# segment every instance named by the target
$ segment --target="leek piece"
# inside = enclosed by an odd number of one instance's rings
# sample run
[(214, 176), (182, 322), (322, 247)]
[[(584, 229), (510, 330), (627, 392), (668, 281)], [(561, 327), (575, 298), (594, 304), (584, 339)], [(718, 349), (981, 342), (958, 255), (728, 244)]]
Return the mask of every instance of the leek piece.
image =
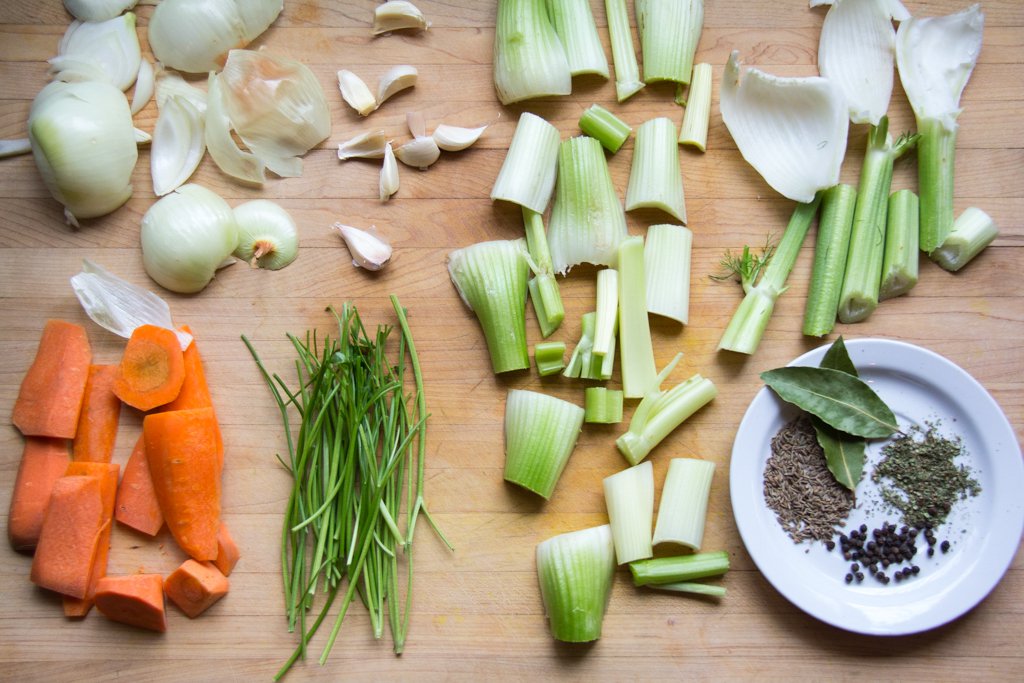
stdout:
[(878, 125), (870, 128), (867, 141), (867, 148), (862, 167), (846, 265), (838, 309), (838, 319), (845, 324), (863, 321), (874, 311), (878, 303), (884, 253), (886, 218), (894, 161), (917, 142), (917, 136), (901, 136), (894, 144), (888, 133), (888, 119), (883, 115)]
[(729, 557), (727, 551), (717, 551), (672, 557), (662, 557), (637, 561), (629, 564), (635, 586), (654, 585), (662, 585), (689, 581), (724, 574), (730, 567)]
[(632, 131), (631, 127), (611, 112), (597, 104), (592, 104), (581, 116), (579, 120), (579, 127), (583, 133), (598, 140), (604, 148), (614, 155), (628, 138)]
[(821, 337), (831, 332), (835, 323), (846, 264), (857, 194), (856, 188), (846, 184), (839, 184), (822, 192), (821, 213), (818, 227), (811, 278), (803, 323), (803, 335)]
[(640, 79), (640, 73), (632, 39), (632, 32), (630, 27), (626, 4), (626, 0), (605, 0), (606, 14), (615, 72), (617, 102), (621, 103), (646, 86)]
[(666, 437), (684, 421), (717, 396), (717, 389), (711, 380), (697, 374), (667, 391), (653, 391), (643, 398), (631, 418), (628, 430), (616, 440), (616, 447), (631, 465), (639, 463)]
[(543, 337), (548, 337), (559, 327), (564, 318), (564, 307), (561, 299), (559, 286), (553, 273), (550, 252), (543, 224), (542, 215), (523, 206), (522, 210), (528, 250), (534, 275), (528, 282), (529, 293)]
[(644, 267), (643, 237), (632, 236), (625, 239), (619, 249), (618, 259), (619, 267), (619, 341), (623, 390), (625, 398), (643, 398), (650, 392), (659, 390), (658, 374), (656, 369), (647, 313), (646, 285)]
[(685, 84), (690, 83), (693, 61), (703, 25), (704, 9), (704, 0), (635, 0), (635, 6), (643, 60), (643, 79), (645, 83), (667, 80)]
[(625, 215), (611, 178), (603, 149), (596, 139), (585, 136), (578, 136), (562, 141), (558, 155), (558, 178), (549, 223), (549, 240), (554, 272), (564, 274), (573, 266), (584, 262), (599, 265), (614, 265), (617, 248), (627, 236)]
[(717, 348), (750, 355), (756, 351), (774, 309), (775, 302), (787, 288), (786, 282), (799, 254), (800, 249), (818, 209), (821, 198), (819, 193), (810, 203), (797, 205), (771, 260), (756, 279), (749, 273), (742, 273), (741, 278), (745, 295), (722, 336)]
[(542, 96), (567, 95), (571, 93), (571, 73), (564, 48), (550, 21), (545, 0), (498, 0), (493, 56), (493, 79), (499, 99), (505, 105)]
[(561, 372), (565, 367), (564, 357), (566, 346), (564, 342), (560, 341), (555, 341), (551, 342), (542, 342), (535, 345), (534, 350), (534, 356), (538, 371), (541, 376), (547, 376)]
[(680, 144), (692, 145), (702, 152), (706, 151), (707, 138), (710, 118), (712, 83), (712, 69), (710, 64), (702, 62), (695, 65), (693, 69), (693, 75), (689, 90), (689, 94), (678, 140)]
[(530, 364), (526, 341), (525, 310), (528, 274), (530, 269), (523, 239), (509, 241), (501, 240), (478, 243), (452, 252), (448, 255), (448, 269), (450, 277), (464, 303), (475, 312), (483, 330), (489, 351), (494, 372), (499, 373), (528, 368)]
[(956, 220), (952, 230), (943, 243), (928, 256), (945, 270), (954, 271), (961, 269), (993, 241), (998, 234), (998, 228), (989, 215), (980, 209), (969, 206)]
[(509, 148), (490, 195), (492, 201), (500, 199), (521, 205), (539, 213), (544, 213), (555, 185), (560, 138), (558, 130), (544, 119), (525, 111), (520, 117)]
[(588, 0), (547, 0), (547, 9), (554, 29), (563, 46), (571, 75), (596, 74), (606, 79), (609, 77), (608, 63), (604, 53)]
[(919, 204), (917, 195), (909, 189), (903, 189), (891, 194), (888, 201), (887, 222), (882, 273), (879, 295), (880, 300), (897, 297), (908, 292), (918, 281)]
[(610, 596), (615, 570), (614, 549), (610, 525), (603, 525), (555, 536), (537, 545), (537, 567), (541, 596), (553, 638), (566, 642), (589, 642), (600, 638), (603, 618)]
[(585, 422), (589, 423), (610, 424), (616, 424), (622, 421), (623, 411), (623, 392), (619, 390), (609, 389), (605, 387), (588, 387), (585, 391)]
[(626, 197), (626, 211), (647, 207), (661, 209), (680, 221), (686, 223), (685, 201), (679, 161), (678, 144), (674, 123), (666, 117), (659, 117), (645, 122), (638, 127)]
[(611, 378), (614, 362), (614, 335), (613, 337), (611, 351), (603, 357), (593, 354), (593, 344), (596, 327), (596, 312), (588, 312), (581, 317), (581, 337), (570, 356), (570, 360), (563, 373), (564, 377), (597, 380), (607, 380)]
[(604, 494), (613, 538), (617, 563), (622, 564), (651, 557), (653, 553), (651, 532), (654, 508), (654, 486), (653, 467), (649, 461), (633, 466), (603, 479)]
[(506, 457), (504, 479), (549, 499), (565, 467), (578, 439), (584, 418), (584, 409), (561, 399), (536, 392), (514, 389), (509, 391), (506, 401), (504, 428)]
[(596, 316), (593, 347), (593, 354), (603, 357), (613, 351), (618, 311), (618, 272), (611, 268), (598, 271), (596, 286)]
[(649, 588), (673, 592), (703, 595), (714, 597), (723, 597), (726, 593), (725, 587), (697, 582), (678, 582), (666, 584), (649, 584)]
[(691, 263), (692, 232), (685, 227), (669, 224), (659, 224), (648, 227), (644, 254), (647, 312), (676, 320), (683, 325), (688, 323)]
[(674, 458), (670, 462), (661, 497), (653, 539), (654, 545), (669, 542), (685, 546), (695, 551), (699, 550), (702, 542), (711, 483), (715, 468), (714, 462), (690, 458)]

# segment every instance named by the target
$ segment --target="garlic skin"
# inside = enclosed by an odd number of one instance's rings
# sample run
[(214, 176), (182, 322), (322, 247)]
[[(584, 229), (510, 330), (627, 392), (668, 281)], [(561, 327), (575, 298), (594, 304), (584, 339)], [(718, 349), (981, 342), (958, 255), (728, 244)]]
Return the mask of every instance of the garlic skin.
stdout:
[(362, 116), (366, 116), (376, 109), (377, 104), (376, 99), (364, 81), (352, 71), (342, 69), (337, 72), (340, 91), (344, 100)]
[(386, 202), (399, 188), (399, 180), (398, 167), (391, 143), (387, 143), (385, 147), (384, 160), (380, 175), (379, 186), (379, 197), (382, 202)]
[(343, 161), (356, 158), (380, 159), (385, 157), (385, 147), (388, 145), (383, 128), (358, 135), (340, 144), (338, 148), (338, 158)]
[(294, 221), (284, 208), (271, 200), (257, 199), (236, 206), (233, 211), (238, 228), (238, 247), (233, 251), (234, 256), (247, 262), (253, 267), (270, 270), (278, 270), (292, 263), (298, 255), (298, 232)]
[(411, 29), (418, 31), (426, 30), (429, 25), (421, 11), (411, 2), (404, 0), (389, 0), (375, 8), (373, 34), (380, 35), (396, 30)]
[(431, 135), (441, 150), (448, 151), (461, 151), (473, 145), (480, 137), (488, 126), (484, 126), (477, 128), (467, 128), (452, 126), (440, 123)]
[(366, 231), (339, 223), (335, 223), (332, 227), (339, 231), (347, 246), (353, 259), (352, 265), (374, 271), (379, 271), (389, 263), (392, 255), (392, 247), (376, 233), (375, 227), (371, 227), (369, 231)]
[(418, 78), (418, 70), (412, 65), (397, 65), (388, 70), (381, 78), (379, 82), (375, 108), (379, 108), (390, 97), (403, 90), (415, 86)]

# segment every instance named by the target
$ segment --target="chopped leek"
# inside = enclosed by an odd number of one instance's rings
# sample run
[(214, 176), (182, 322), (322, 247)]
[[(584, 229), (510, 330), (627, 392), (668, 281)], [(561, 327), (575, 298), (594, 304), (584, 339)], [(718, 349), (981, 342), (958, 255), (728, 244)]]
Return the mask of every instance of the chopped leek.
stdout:
[(528, 250), (534, 275), (528, 282), (529, 293), (543, 337), (548, 337), (559, 327), (564, 318), (564, 309), (557, 281), (553, 273), (550, 252), (544, 229), (542, 215), (523, 206), (522, 210)]
[(728, 571), (730, 564), (728, 554), (725, 550), (672, 557), (662, 557), (637, 561), (629, 565), (636, 586), (670, 584), (721, 575)]
[(452, 252), (448, 255), (448, 269), (450, 277), (464, 303), (475, 312), (483, 330), (491, 359), (493, 371), (499, 373), (528, 368), (530, 364), (526, 341), (525, 312), (528, 273), (530, 269), (524, 239), (508, 241), (501, 240), (478, 243)]
[(818, 227), (811, 278), (805, 310), (803, 329), (803, 335), (821, 337), (831, 332), (835, 324), (847, 258), (857, 193), (855, 187), (845, 184), (839, 184), (822, 192), (821, 213)]
[(661, 497), (653, 539), (655, 545), (668, 542), (679, 544), (696, 551), (700, 549), (703, 538), (710, 488), (715, 466), (713, 462), (690, 458), (673, 458), (670, 463)]
[(584, 74), (597, 74), (607, 79), (609, 75), (608, 63), (604, 53), (591, 10), (589, 0), (547, 0), (547, 6), (552, 25), (562, 44), (572, 76)]
[(542, 376), (547, 376), (561, 372), (565, 367), (564, 357), (566, 346), (564, 342), (560, 341), (555, 341), (551, 342), (542, 342), (535, 345), (534, 350), (534, 357), (538, 372)]
[(509, 148), (490, 195), (492, 201), (500, 199), (521, 205), (539, 213), (544, 213), (555, 185), (560, 139), (558, 130), (544, 119), (525, 111), (520, 117)]
[(919, 206), (917, 194), (908, 189), (903, 189), (891, 194), (888, 201), (885, 244), (881, 281), (879, 293), (880, 300), (896, 297), (907, 293), (918, 281)]
[(623, 392), (619, 390), (609, 389), (605, 387), (588, 387), (585, 391), (585, 423), (614, 424), (621, 422), (623, 414)]
[(507, 395), (504, 427), (506, 459), (503, 479), (536, 493), (545, 499), (550, 498), (576, 444), (584, 418), (584, 409), (561, 399), (536, 392), (513, 389)]
[(631, 127), (606, 109), (597, 104), (592, 104), (581, 116), (579, 120), (579, 127), (583, 133), (596, 139), (611, 153), (616, 153), (628, 138), (632, 131)]
[(670, 318), (682, 324), (688, 324), (691, 263), (692, 232), (685, 227), (669, 224), (658, 224), (649, 227), (644, 252), (647, 309), (650, 313)]
[(593, 354), (602, 357), (613, 352), (618, 312), (618, 272), (612, 268), (600, 270), (597, 275), (596, 292), (596, 316), (593, 349)]
[(674, 123), (666, 117), (659, 117), (645, 122), (638, 128), (626, 196), (626, 211), (647, 207), (661, 209), (681, 222), (686, 223), (685, 200), (679, 161), (678, 144)]
[(596, 326), (596, 312), (588, 312), (581, 317), (581, 336), (572, 353), (568, 364), (563, 373), (564, 377), (597, 380), (607, 380), (611, 378), (614, 362), (614, 341), (610, 352), (603, 357), (593, 354), (593, 345)]
[(632, 40), (632, 35), (626, 5), (626, 0), (605, 0), (606, 15), (615, 71), (617, 101), (621, 103), (646, 86), (640, 79), (639, 68)]
[(554, 536), (537, 545), (537, 567), (542, 601), (548, 618), (552, 635), (556, 640), (567, 642), (589, 642), (600, 638), (604, 614), (609, 600), (615, 571), (615, 560), (611, 529), (609, 524)]
[(666, 391), (654, 390), (644, 397), (634, 412), (629, 425), (628, 431), (617, 439), (616, 444), (619, 451), (632, 466), (639, 463), (666, 437), (684, 421), (717, 396), (717, 388), (710, 380), (696, 374), (689, 379)]
[(623, 390), (626, 398), (642, 398), (659, 388), (659, 377), (656, 369), (647, 313), (646, 285), (644, 267), (643, 237), (632, 236), (625, 239), (619, 249), (618, 259), (619, 267), (619, 341)]
[(685, 84), (690, 83), (693, 61), (703, 25), (704, 0), (635, 0), (635, 6), (643, 60), (643, 79), (645, 83), (667, 80)]
[(542, 96), (570, 94), (572, 85), (570, 69), (564, 48), (550, 21), (546, 0), (498, 0), (493, 56), (493, 79), (499, 99), (505, 105)]
[(706, 151), (707, 137), (710, 119), (712, 84), (712, 69), (710, 64), (702, 62), (695, 65), (693, 69), (693, 77), (689, 89), (689, 95), (678, 140), (680, 144), (692, 145), (702, 152)]
[(998, 234), (998, 229), (991, 217), (979, 208), (969, 207), (955, 220), (952, 230), (943, 243), (928, 256), (945, 270), (954, 271), (961, 269), (993, 241)]
[(653, 553), (651, 530), (653, 521), (654, 501), (654, 486), (653, 467), (649, 461), (633, 466), (603, 479), (604, 495), (611, 527), (617, 563), (621, 565), (632, 561), (651, 557)]

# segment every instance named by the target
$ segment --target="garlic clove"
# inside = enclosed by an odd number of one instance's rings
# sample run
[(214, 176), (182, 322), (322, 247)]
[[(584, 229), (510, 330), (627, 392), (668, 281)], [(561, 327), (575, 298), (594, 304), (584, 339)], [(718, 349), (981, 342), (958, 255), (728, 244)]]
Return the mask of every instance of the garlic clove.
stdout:
[(420, 112), (407, 112), (407, 125), (413, 138), (427, 137), (425, 120), (424, 115)]
[(411, 2), (404, 0), (390, 0), (376, 7), (374, 11), (374, 21), (373, 34), (378, 35), (396, 30), (411, 29), (419, 31), (425, 30), (430, 26), (421, 11)]
[(338, 158), (343, 161), (354, 158), (366, 158), (377, 159), (385, 157), (385, 147), (387, 143), (383, 129), (360, 134), (338, 145)]
[(376, 99), (364, 81), (351, 71), (347, 70), (340, 70), (337, 74), (339, 82), (339, 86), (343, 99), (362, 116), (366, 116), (376, 108)]
[(487, 126), (483, 126), (478, 128), (465, 128), (440, 124), (434, 131), (432, 136), (440, 149), (446, 151), (460, 151), (467, 148), (475, 143), (487, 128)]
[(379, 195), (382, 202), (387, 201), (399, 188), (399, 176), (397, 163), (391, 143), (385, 144), (384, 161), (380, 174), (379, 187)]
[(440, 157), (440, 148), (432, 137), (425, 137), (417, 137), (395, 150), (395, 155), (397, 159), (407, 165), (425, 170)]
[(273, 201), (262, 199), (257, 199), (236, 206), (233, 211), (238, 228), (238, 245), (232, 255), (248, 262), (251, 266), (271, 270), (278, 270), (292, 263), (298, 255), (298, 233), (295, 223), (287, 211)]
[(392, 254), (392, 248), (386, 241), (377, 234), (374, 227), (367, 231), (339, 223), (335, 223), (332, 227), (340, 232), (353, 258), (353, 265), (373, 271), (381, 270), (390, 261)]
[(379, 82), (375, 108), (379, 108), (381, 104), (395, 94), (405, 89), (415, 86), (418, 75), (418, 71), (414, 66), (406, 65), (397, 65), (388, 70), (381, 78)]

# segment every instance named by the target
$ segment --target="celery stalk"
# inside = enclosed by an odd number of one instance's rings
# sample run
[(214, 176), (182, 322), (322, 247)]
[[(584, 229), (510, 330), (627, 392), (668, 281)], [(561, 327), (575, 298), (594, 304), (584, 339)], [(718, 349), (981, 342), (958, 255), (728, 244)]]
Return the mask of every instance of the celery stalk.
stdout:
[(617, 101), (621, 103), (646, 86), (640, 79), (640, 73), (632, 39), (632, 34), (627, 11), (626, 0), (605, 0), (605, 4), (609, 34), (615, 71)]
[(589, 0), (547, 0), (548, 12), (555, 31), (559, 38), (565, 51), (571, 75), (596, 74), (608, 79), (609, 75), (608, 65), (591, 11)]
[(711, 596), (709, 597), (723, 597), (726, 593), (725, 587), (697, 582), (675, 582), (677, 583), (659, 584), (648, 584), (649, 588), (673, 592)]
[(583, 133), (596, 139), (601, 143), (603, 147), (613, 154), (617, 152), (628, 138), (632, 131), (631, 127), (606, 109), (597, 104), (592, 104), (581, 116), (579, 120), (579, 127)]
[(951, 232), (942, 244), (928, 256), (945, 270), (954, 271), (961, 269), (993, 241), (998, 234), (998, 229), (991, 217), (979, 208), (968, 207), (955, 221)]
[(626, 398), (641, 398), (658, 389), (658, 377), (656, 369), (647, 313), (646, 286), (644, 270), (643, 237), (631, 236), (624, 240), (619, 248), (618, 258), (619, 270), (619, 345), (623, 391)]
[(499, 0), (498, 4), (493, 52), (493, 78), (499, 100), (504, 104), (550, 95), (567, 95), (571, 93), (571, 74), (565, 51), (550, 21), (545, 0)]
[(723, 574), (728, 570), (730, 565), (728, 553), (724, 551), (715, 551), (682, 556), (657, 558), (640, 560), (629, 564), (635, 586), (654, 585), (662, 585), (689, 581)]
[(588, 387), (585, 391), (585, 402), (584, 406), (585, 414), (584, 420), (588, 423), (613, 424), (621, 422), (623, 414), (623, 391), (615, 390), (604, 387)]
[(603, 357), (613, 351), (618, 311), (618, 272), (614, 269), (609, 268), (598, 271), (596, 287), (596, 316), (593, 347), (592, 351), (595, 355)]
[(920, 249), (929, 254), (942, 244), (952, 229), (954, 221), (953, 199), (955, 150), (958, 126), (954, 121), (953, 128), (948, 128), (942, 120), (918, 117), (917, 128), (921, 136), (918, 146), (919, 202), (920, 230)]
[(504, 479), (535, 493), (546, 499), (550, 498), (576, 444), (584, 418), (584, 409), (561, 399), (536, 392), (512, 389), (507, 395), (504, 427), (506, 457)]
[(565, 368), (564, 355), (566, 347), (564, 342), (560, 341), (542, 342), (535, 345), (534, 350), (534, 357), (538, 372), (542, 376), (547, 376), (561, 372)]
[(857, 193), (855, 187), (845, 184), (838, 184), (822, 192), (821, 213), (818, 227), (811, 278), (806, 305), (803, 326), (803, 335), (821, 337), (832, 331), (835, 323), (846, 264)]
[(667, 391), (653, 391), (646, 395), (634, 412), (627, 431), (616, 440), (616, 447), (631, 465), (639, 463), (666, 437), (684, 421), (717, 396), (717, 389), (711, 381), (698, 374)]
[(634, 0), (643, 60), (643, 79), (645, 83), (667, 80), (686, 84), (690, 83), (693, 61), (703, 25), (704, 0)]
[(541, 597), (549, 622), (552, 635), (556, 640), (567, 642), (589, 642), (600, 638), (603, 618), (610, 596), (615, 570), (614, 549), (610, 525), (604, 525), (555, 536), (537, 545), (536, 558)]
[(681, 222), (686, 222), (685, 200), (679, 161), (678, 145), (674, 123), (665, 116), (645, 121), (637, 130), (634, 152), (626, 195), (626, 210), (631, 211), (638, 208), (651, 207), (663, 210)]
[(699, 550), (702, 543), (710, 488), (715, 466), (713, 462), (691, 458), (675, 458), (670, 461), (668, 472), (662, 492), (653, 539), (653, 545), (669, 542), (685, 546), (693, 550)]
[(881, 283), (879, 293), (879, 300), (897, 297), (906, 293), (916, 284), (918, 279), (919, 207), (918, 196), (908, 189), (903, 189), (891, 194), (888, 201), (887, 223)]
[(687, 325), (689, 302), (691, 264), (692, 232), (683, 226), (660, 224), (648, 227), (644, 253), (647, 309), (650, 313), (670, 318)]
[(693, 69), (693, 76), (689, 88), (689, 94), (678, 140), (680, 144), (692, 145), (702, 152), (706, 150), (707, 137), (710, 118), (712, 83), (712, 69), (710, 64), (701, 62), (695, 65)]
[(651, 531), (654, 507), (654, 488), (653, 465), (648, 461), (606, 477), (603, 481), (604, 495), (611, 527), (617, 563), (621, 565), (632, 561), (651, 557), (653, 553)]
[(523, 206), (522, 211), (528, 250), (534, 275), (528, 282), (529, 293), (543, 337), (548, 337), (559, 327), (564, 318), (564, 307), (562, 302), (558, 283), (552, 271), (552, 262), (541, 214)]
[(545, 211), (555, 186), (560, 139), (559, 130), (543, 119), (529, 112), (524, 112), (520, 117), (509, 148), (490, 195), (492, 201), (500, 199), (518, 204), (539, 213)]
[(581, 337), (570, 356), (570, 360), (563, 373), (564, 377), (597, 380), (607, 380), (611, 378), (614, 361), (615, 340), (613, 335), (611, 350), (603, 358), (593, 353), (593, 346), (596, 327), (596, 312), (588, 312), (581, 317)]

